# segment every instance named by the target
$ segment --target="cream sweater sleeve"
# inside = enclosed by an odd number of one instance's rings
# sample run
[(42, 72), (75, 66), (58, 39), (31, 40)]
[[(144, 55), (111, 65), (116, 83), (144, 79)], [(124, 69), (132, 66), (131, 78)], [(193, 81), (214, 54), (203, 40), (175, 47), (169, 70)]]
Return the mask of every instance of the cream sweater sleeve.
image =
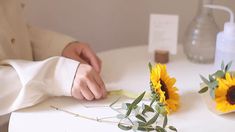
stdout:
[(35, 27), (33, 26), (29, 26), (28, 31), (29, 29), (29, 37), (31, 41), (33, 51), (34, 59), (37, 60), (41, 60), (54, 56), (59, 56), (61, 55), (64, 48), (71, 42), (76, 41), (75, 39), (69, 36), (55, 32), (40, 28)]
[(43, 61), (38, 61), (32, 62), (34, 61), (12, 60), (6, 60), (0, 61), (0, 116), (22, 108), (28, 107), (36, 104), (42, 101), (51, 96), (71, 96), (71, 89), (76, 72), (79, 62), (69, 59), (62, 57), (52, 57)]

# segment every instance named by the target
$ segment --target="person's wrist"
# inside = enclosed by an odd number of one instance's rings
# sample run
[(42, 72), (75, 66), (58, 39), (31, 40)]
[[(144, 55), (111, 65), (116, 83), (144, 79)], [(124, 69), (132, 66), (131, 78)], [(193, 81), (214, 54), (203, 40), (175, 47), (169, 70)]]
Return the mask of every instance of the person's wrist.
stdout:
[(77, 74), (78, 69), (80, 65), (80, 62), (79, 65), (78, 65), (76, 70), (75, 73), (71, 87), (70, 92), (71, 96), (73, 96), (73, 90), (75, 83), (75, 81)]

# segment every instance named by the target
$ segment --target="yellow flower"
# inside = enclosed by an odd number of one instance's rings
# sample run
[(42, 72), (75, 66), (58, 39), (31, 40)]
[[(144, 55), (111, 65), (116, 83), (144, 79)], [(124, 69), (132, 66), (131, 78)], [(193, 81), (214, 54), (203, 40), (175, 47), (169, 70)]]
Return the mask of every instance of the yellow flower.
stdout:
[(230, 112), (235, 110), (235, 78), (231, 77), (232, 76), (228, 73), (226, 73), (225, 78), (218, 78), (218, 88), (216, 88), (215, 93), (216, 109), (222, 112)]
[(166, 65), (158, 64), (156, 66), (152, 68), (150, 75), (150, 79), (152, 83), (153, 87), (153, 89), (152, 90), (160, 96), (160, 102), (166, 105), (166, 110), (169, 114), (169, 112), (173, 112), (177, 110), (179, 106), (179, 96), (177, 92), (178, 90), (174, 85), (176, 81), (175, 78), (170, 78), (168, 74), (166, 69)]

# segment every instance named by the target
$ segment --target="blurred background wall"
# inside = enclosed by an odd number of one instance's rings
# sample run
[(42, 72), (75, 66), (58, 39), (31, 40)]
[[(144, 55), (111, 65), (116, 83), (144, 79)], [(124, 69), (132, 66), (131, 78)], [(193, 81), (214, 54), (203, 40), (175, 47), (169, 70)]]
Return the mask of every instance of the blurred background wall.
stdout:
[[(152, 13), (167, 14), (178, 14), (180, 18), (179, 33), (179, 43), (181, 43), (183, 38), (185, 29), (196, 13), (198, 6), (198, 0), (25, 0), (25, 12), (27, 20), (33, 25), (38, 26), (63, 33), (70, 35), (76, 38), (80, 41), (88, 42), (96, 51), (102, 51), (114, 48), (136, 45), (148, 44), (149, 19), (149, 15)], [(224, 22), (228, 19), (228, 15), (224, 12), (214, 11), (215, 20), (221, 29)], [(214, 3), (217, 4), (225, 5), (231, 8), (235, 11), (235, 0), (215, 0)]]

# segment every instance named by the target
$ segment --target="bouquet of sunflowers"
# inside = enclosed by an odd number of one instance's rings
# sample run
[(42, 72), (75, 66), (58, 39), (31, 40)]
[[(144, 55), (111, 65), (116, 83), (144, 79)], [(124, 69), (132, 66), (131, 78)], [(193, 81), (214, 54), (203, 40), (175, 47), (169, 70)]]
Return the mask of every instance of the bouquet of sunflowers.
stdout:
[(230, 71), (229, 70), (232, 64), (232, 62), (230, 62), (226, 65), (224, 65), (224, 62), (222, 62), (221, 67), (221, 69), (216, 71), (216, 72), (208, 76), (208, 79), (202, 76), (200, 76), (203, 83), (201, 86), (203, 88), (198, 92), (201, 93), (201, 94), (206, 92), (209, 91), (208, 94), (209, 93), (211, 98), (209, 99), (212, 101), (207, 101), (207, 105), (214, 111), (219, 114), (227, 113), (235, 111), (235, 76), (234, 72)]

